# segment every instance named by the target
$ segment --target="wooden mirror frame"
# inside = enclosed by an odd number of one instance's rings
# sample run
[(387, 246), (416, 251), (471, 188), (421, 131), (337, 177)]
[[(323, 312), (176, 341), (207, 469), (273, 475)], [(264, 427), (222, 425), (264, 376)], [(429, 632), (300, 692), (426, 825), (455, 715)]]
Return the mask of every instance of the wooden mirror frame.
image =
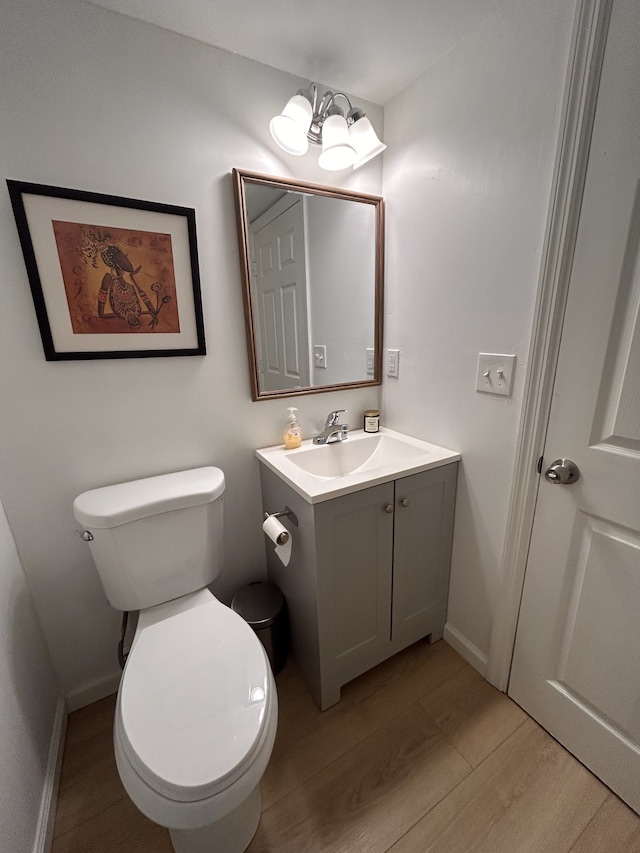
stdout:
[[(379, 385), (382, 380), (383, 305), (384, 285), (384, 202), (382, 197), (339, 188), (314, 184), (237, 169), (233, 169), (233, 178), (245, 318), (245, 325), (248, 353), (252, 400), (257, 401)], [(350, 382), (311, 386), (273, 391), (259, 391), (259, 362), (252, 288), (250, 239), (245, 188), (245, 182), (275, 189), (329, 197), (373, 205), (375, 212), (375, 224), (374, 321), (374, 378)]]

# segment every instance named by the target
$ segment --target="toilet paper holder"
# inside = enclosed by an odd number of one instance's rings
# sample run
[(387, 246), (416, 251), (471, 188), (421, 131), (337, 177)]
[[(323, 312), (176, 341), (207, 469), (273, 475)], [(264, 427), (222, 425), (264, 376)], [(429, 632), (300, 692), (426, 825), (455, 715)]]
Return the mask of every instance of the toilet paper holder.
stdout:
[[(291, 532), (279, 521), (283, 517), (289, 517), (293, 525), (297, 526), (298, 522), (296, 516), (288, 506), (283, 510), (272, 513), (265, 512), (263, 526), (264, 533), (276, 544), (276, 552), (284, 565), (288, 565), (291, 552)], [(279, 549), (284, 549), (284, 551), (279, 551)]]
[(298, 521), (297, 517), (293, 511), (286, 505), (284, 510), (271, 513), (265, 510), (264, 516), (264, 520), (270, 517), (280, 518), (283, 517), (288, 517), (293, 525), (297, 527), (298, 525)]

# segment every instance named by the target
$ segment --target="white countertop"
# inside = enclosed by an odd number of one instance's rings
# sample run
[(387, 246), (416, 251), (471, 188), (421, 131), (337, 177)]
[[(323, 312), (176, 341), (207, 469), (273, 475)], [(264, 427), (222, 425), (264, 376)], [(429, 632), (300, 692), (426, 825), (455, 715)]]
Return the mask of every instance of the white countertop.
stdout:
[(457, 461), (461, 458), (458, 452), (382, 427), (378, 433), (366, 433), (361, 430), (350, 431), (346, 440), (325, 445), (314, 445), (312, 439), (304, 440), (300, 448), (285, 450), (283, 444), (256, 450), (256, 455), (259, 460), (293, 488), (299, 495), (312, 504)]

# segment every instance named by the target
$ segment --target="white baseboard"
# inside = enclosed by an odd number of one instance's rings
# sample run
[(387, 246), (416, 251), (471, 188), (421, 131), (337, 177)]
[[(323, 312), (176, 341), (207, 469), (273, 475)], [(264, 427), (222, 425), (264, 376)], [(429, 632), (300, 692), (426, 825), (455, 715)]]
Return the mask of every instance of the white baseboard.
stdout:
[(119, 671), (112, 675), (102, 679), (90, 683), (70, 693), (65, 697), (67, 706), (70, 713), (104, 698), (117, 692), (119, 688), (121, 677), (121, 672)]
[(33, 848), (33, 853), (49, 853), (52, 845), (58, 789), (59, 785), (66, 732), (67, 710), (64, 700), (60, 697), (57, 704), (52, 731), (40, 809)]
[(475, 669), (485, 678), (487, 673), (487, 656), (483, 653), (472, 643), (452, 626), (446, 622), (444, 630), (444, 640), (456, 651)]

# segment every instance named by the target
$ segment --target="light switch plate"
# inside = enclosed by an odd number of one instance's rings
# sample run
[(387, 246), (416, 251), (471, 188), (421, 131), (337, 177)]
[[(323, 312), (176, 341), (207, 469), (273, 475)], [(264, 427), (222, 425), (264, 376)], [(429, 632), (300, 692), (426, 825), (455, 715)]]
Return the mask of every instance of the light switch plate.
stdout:
[(391, 349), (387, 349), (387, 376), (393, 378), (398, 378), (399, 372), (399, 362), (400, 350), (395, 348)]
[(476, 382), (476, 390), (481, 392), (507, 396), (511, 395), (516, 359), (515, 355), (480, 353), (478, 359)]
[(366, 371), (367, 375), (375, 375), (375, 350), (372, 346), (366, 349)]
[(314, 351), (314, 366), (317, 368), (327, 368), (326, 351), (326, 345), (314, 345), (313, 349)]

